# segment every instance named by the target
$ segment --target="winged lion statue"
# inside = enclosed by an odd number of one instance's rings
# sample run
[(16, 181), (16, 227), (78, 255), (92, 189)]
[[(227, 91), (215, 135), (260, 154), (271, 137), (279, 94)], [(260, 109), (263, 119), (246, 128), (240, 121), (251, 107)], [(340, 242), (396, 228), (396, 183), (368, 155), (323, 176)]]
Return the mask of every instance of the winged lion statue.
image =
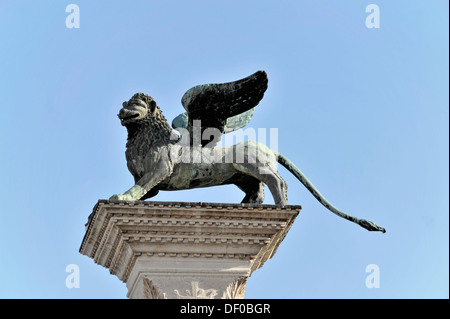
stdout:
[[(277, 205), (288, 205), (287, 192), (287, 185), (277, 170), (277, 163), (281, 164), (299, 180), (323, 206), (335, 214), (359, 225), (368, 230), (385, 232), (385, 229), (368, 220), (357, 218), (342, 212), (331, 204), (290, 160), (280, 153), (272, 150), (260, 143), (248, 141), (229, 146), (216, 146), (222, 135), (245, 127), (252, 117), (255, 108), (263, 97), (268, 85), (268, 79), (265, 71), (259, 71), (247, 77), (233, 82), (226, 83), (198, 85), (188, 90), (181, 99), (185, 112), (176, 117), (172, 122), (171, 128), (154, 99), (147, 94), (137, 93), (124, 103), (118, 115), (122, 125), (126, 127), (128, 134), (126, 149), (127, 166), (134, 178), (136, 184), (123, 194), (113, 195), (109, 200), (143, 200), (153, 197), (161, 190), (170, 191), (230, 184), (234, 184), (246, 194), (241, 203), (263, 203), (265, 185), (267, 185)], [(174, 130), (180, 131), (178, 135)]]

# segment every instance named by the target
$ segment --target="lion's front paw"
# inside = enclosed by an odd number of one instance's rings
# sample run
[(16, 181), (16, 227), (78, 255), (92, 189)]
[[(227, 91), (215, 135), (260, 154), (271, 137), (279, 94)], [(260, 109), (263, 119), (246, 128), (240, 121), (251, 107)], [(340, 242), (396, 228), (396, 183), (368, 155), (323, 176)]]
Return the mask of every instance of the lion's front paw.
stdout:
[(134, 200), (131, 197), (131, 196), (124, 194), (116, 194), (112, 196), (108, 199), (111, 201), (112, 199), (113, 201), (116, 200)]
[(121, 198), (121, 195), (120, 194), (116, 194), (112, 196), (108, 199), (111, 201), (112, 200), (121, 200), (120, 196)]

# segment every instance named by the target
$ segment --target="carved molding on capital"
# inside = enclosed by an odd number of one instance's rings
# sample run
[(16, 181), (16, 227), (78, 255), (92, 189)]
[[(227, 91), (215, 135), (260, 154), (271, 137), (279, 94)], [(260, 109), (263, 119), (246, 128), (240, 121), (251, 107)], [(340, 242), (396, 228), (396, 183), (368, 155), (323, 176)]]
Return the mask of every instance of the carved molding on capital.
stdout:
[(234, 281), (227, 287), (222, 296), (221, 299), (244, 299), (245, 289), (248, 277), (240, 277)]
[(161, 293), (160, 289), (155, 285), (154, 285), (152, 281), (147, 278), (143, 278), (143, 286), (144, 298), (147, 299), (167, 299), (164, 293)]
[(191, 283), (191, 290), (186, 289), (186, 294), (184, 295), (180, 294), (178, 290), (176, 289), (175, 288), (174, 292), (177, 297), (177, 299), (214, 299), (214, 297), (218, 294), (216, 289), (204, 289), (199, 287), (199, 282), (195, 281), (194, 281), (192, 282)]

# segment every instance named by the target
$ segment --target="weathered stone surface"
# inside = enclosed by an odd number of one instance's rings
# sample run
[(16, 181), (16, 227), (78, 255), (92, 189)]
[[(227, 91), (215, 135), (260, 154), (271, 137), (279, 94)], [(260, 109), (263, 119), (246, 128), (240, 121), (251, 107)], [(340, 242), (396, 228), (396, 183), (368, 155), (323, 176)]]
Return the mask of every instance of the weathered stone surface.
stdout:
[(252, 272), (261, 267), (268, 259), (272, 258), (292, 225), (300, 210), (301, 206), (287, 206), (251, 204), (183, 203), (138, 201), (134, 202), (101, 200), (96, 204), (86, 227), (86, 233), (79, 252), (91, 258), (94, 262), (107, 268), (121, 280), (127, 284), (129, 298), (244, 298), (245, 285)]

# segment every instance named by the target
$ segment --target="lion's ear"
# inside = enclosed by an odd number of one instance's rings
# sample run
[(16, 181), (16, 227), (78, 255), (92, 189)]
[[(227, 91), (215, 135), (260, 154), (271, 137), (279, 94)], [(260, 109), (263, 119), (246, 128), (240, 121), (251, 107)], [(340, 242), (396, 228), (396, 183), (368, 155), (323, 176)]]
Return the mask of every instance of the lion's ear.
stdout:
[(122, 105), (125, 109), (126, 106), (127, 108), (128, 102), (126, 101), (125, 102), (124, 101)]

